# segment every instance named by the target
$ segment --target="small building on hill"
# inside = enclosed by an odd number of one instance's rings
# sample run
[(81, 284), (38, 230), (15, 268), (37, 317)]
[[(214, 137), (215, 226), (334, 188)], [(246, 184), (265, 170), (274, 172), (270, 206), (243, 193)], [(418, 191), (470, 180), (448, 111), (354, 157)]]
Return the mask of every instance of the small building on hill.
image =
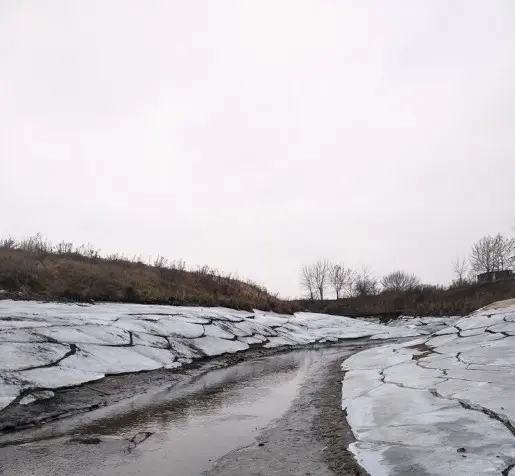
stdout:
[(496, 271), (488, 272), (477, 275), (477, 279), (478, 283), (482, 283), (495, 282), (499, 281), (513, 278), (514, 274), (512, 270), (502, 270)]

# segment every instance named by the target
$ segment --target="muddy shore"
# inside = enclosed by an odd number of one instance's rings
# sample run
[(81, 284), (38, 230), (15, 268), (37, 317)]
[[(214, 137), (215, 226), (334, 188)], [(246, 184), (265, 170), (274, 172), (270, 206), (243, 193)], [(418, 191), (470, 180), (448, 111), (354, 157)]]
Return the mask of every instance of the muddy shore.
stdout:
[(263, 431), (254, 443), (247, 447), (235, 450), (217, 461), (213, 469), (203, 474), (203, 476), (265, 476), (270, 475), (293, 476), (369, 476), (358, 464), (346, 447), (355, 440), (341, 408), (341, 383), (343, 376), (341, 369), (341, 356), (335, 356), (323, 364), (303, 385), (291, 409), (279, 420)]

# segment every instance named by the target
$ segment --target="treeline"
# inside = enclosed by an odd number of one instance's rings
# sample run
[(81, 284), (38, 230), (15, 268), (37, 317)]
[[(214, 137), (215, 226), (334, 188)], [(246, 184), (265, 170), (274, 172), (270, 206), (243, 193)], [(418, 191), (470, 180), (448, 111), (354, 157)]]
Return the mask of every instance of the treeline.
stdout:
[(306, 299), (324, 301), (330, 295), (337, 300), (370, 296), (375, 296), (386, 293), (395, 293), (399, 294), (408, 293), (414, 294), (426, 291), (444, 291), (448, 289), (472, 285), (477, 282), (477, 275), (497, 271), (511, 271), (515, 265), (515, 238), (499, 234), (493, 236), (489, 235), (483, 237), (473, 244), (468, 257), (459, 257), (452, 264), (453, 280), (449, 286), (424, 284), (415, 274), (401, 270), (395, 270), (381, 277), (374, 276), (368, 267), (364, 267), (359, 270), (355, 270), (342, 263), (337, 263), (322, 259), (311, 264), (302, 266), (300, 283)]
[(0, 239), (0, 296), (14, 298), (82, 301), (100, 301), (212, 306), (222, 306), (240, 309), (256, 308), (281, 312), (290, 312), (296, 310), (291, 303), (281, 301), (276, 294), (270, 293), (264, 286), (249, 280), (241, 280), (235, 275), (221, 272), (208, 266), (189, 268), (183, 260), (171, 261), (160, 255), (146, 260), (139, 256), (126, 256), (122, 254), (103, 254), (101, 250), (90, 244), (77, 246), (70, 242), (63, 241), (55, 244), (38, 234), (31, 237), (17, 240), (13, 238)]
[(458, 257), (453, 263), (454, 280), (451, 286), (458, 286), (476, 281), (477, 275), (484, 273), (489, 273), (499, 271), (512, 270), (515, 265), (515, 239), (499, 233), (495, 235), (486, 235), (472, 245), (470, 253), (468, 257)]

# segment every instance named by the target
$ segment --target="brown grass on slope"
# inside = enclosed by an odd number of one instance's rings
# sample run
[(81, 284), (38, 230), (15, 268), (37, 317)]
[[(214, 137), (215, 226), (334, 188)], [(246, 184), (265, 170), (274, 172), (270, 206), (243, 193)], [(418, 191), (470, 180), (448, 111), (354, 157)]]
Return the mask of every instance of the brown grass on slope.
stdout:
[(129, 259), (116, 255), (104, 257), (92, 246), (82, 247), (75, 249), (68, 243), (53, 245), (39, 235), (20, 242), (10, 239), (0, 241), (0, 289), (6, 290), (9, 297), (19, 297), (29, 299), (67, 300), (76, 301), (101, 301), (187, 305), (222, 306), (240, 309), (256, 308), (281, 312), (292, 312), (295, 306), (281, 301), (261, 286), (222, 275), (207, 267), (187, 272), (183, 262), (169, 264), (162, 258), (158, 258), (151, 264), (146, 264), (137, 259)]

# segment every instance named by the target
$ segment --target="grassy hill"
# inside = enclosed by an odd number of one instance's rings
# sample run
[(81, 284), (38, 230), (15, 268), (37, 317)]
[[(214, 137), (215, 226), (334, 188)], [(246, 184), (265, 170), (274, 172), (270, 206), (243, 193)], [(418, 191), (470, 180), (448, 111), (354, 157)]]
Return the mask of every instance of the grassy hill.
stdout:
[(102, 301), (183, 305), (220, 306), (242, 309), (256, 308), (281, 312), (290, 312), (294, 310), (292, 303), (283, 302), (260, 285), (239, 280), (206, 267), (191, 271), (186, 270), (183, 261), (169, 263), (160, 256), (151, 263), (145, 263), (137, 258), (130, 259), (120, 255), (103, 256), (99, 251), (90, 245), (77, 247), (65, 242), (54, 245), (38, 235), (27, 239), (18, 241), (11, 239), (0, 240), (0, 289), (4, 291), (2, 296), (11, 298), (83, 301)]

